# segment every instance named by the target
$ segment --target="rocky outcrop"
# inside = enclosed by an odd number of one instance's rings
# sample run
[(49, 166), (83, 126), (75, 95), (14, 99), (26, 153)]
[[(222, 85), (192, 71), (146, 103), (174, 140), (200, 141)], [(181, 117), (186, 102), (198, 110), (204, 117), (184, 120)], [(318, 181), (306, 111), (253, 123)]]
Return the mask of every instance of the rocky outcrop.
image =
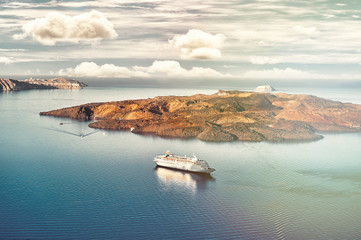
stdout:
[(17, 89), (18, 88), (17, 84), (18, 86), (18, 81), (10, 79), (6, 79), (0, 78), (0, 90), (5, 91), (13, 91)]
[(17, 80), (0, 78), (0, 91), (16, 91), (36, 89), (80, 89), (86, 86), (84, 83), (73, 80), (69, 80), (64, 78), (44, 79), (37, 79)]
[(34, 79), (30, 78), (22, 81), (25, 82), (35, 85), (39, 85), (51, 87), (58, 89), (81, 89), (87, 85), (81, 82), (74, 80), (67, 79), (63, 78), (43, 79)]
[(198, 95), (183, 97), (171, 96), (148, 99), (103, 103), (93, 103), (46, 112), (39, 113), (46, 116), (64, 117), (82, 120), (96, 119), (88, 125), (94, 128), (116, 130), (131, 130), (135, 133), (150, 134), (167, 137), (196, 138), (206, 141), (270, 141), (274, 142), (289, 141), (301, 141), (316, 140), (323, 137), (316, 132), (346, 132), (361, 131), (361, 105), (333, 101), (306, 95), (293, 95), (281, 93), (276, 94), (234, 91), (221, 91), (212, 95)]
[[(100, 104), (87, 104), (85, 105), (79, 106), (77, 107), (73, 107), (61, 109), (61, 111), (52, 111), (52, 112), (51, 116), (60, 117), (65, 117), (82, 121), (86, 121), (90, 120), (94, 118), (94, 114), (93, 109), (97, 108)], [(41, 113), (41, 115), (49, 115), (51, 114)]]
[(34, 85), (26, 82), (10, 79), (8, 79), (0, 78), (0, 91), (17, 91), (35, 89), (50, 89), (54, 88), (54, 87), (39, 85)]

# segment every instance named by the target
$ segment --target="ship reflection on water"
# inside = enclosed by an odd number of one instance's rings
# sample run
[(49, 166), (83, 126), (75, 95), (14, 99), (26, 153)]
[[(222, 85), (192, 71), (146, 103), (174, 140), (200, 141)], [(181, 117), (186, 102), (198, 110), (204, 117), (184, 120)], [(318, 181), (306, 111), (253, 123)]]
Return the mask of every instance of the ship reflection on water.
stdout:
[(162, 167), (156, 166), (155, 169), (155, 174), (158, 178), (158, 183), (162, 186), (163, 190), (168, 190), (173, 189), (180, 190), (187, 190), (195, 193), (199, 190), (203, 190), (207, 189), (207, 183), (215, 181), (215, 178), (208, 174), (188, 172), (183, 171), (174, 169), (170, 169)]

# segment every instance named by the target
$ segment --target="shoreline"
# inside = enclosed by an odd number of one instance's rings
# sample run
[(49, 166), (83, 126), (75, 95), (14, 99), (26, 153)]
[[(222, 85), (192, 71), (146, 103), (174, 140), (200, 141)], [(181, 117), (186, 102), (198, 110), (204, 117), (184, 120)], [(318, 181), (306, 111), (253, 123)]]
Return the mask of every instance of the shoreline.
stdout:
[(41, 112), (40, 115), (69, 118), (83, 121), (96, 120), (88, 125), (92, 128), (110, 130), (130, 130), (134, 133), (176, 138), (197, 138), (204, 141), (225, 142), (235, 141), (262, 142), (312, 141), (322, 139), (321, 133), (338, 132), (361, 132), (361, 105), (346, 103), (319, 98), (315, 96), (302, 94), (268, 93), (261, 93), (241, 91), (221, 91), (210, 95), (198, 94), (190, 96), (163, 96), (145, 99), (105, 102), (101, 103), (92, 103), (45, 112)]

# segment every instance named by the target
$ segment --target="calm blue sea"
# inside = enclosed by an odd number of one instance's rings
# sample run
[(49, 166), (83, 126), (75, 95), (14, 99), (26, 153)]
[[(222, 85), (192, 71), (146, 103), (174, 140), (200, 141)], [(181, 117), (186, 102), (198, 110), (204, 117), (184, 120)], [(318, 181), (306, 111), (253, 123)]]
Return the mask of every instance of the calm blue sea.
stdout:
[[(39, 112), (91, 102), (100, 102), (153, 97), (159, 95), (189, 95), (197, 93), (213, 93), (217, 90), (117, 88), (87, 88), (79, 91), (55, 90), (37, 90), (0, 94), (0, 239), (361, 239), (361, 133), (329, 134), (319, 141), (306, 143), (209, 143), (196, 140), (181, 140), (139, 135), (126, 132), (100, 131), (83, 138), (76, 136), (94, 131), (83, 122), (39, 116)], [(196, 154), (217, 169), (210, 177), (155, 167), (153, 157), (169, 149), (177, 154)], [(361, 89), (279, 89), (285, 92), (296, 93), (306, 93), (341, 101), (361, 103)]]

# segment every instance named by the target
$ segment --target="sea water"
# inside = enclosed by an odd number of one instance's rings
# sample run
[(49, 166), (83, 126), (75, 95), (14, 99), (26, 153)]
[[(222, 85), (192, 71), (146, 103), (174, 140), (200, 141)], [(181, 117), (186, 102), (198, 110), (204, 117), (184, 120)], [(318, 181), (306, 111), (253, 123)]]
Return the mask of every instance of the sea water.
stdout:
[[(361, 133), (327, 134), (323, 140), (304, 143), (248, 143), (243, 142), (221, 143), (210, 143), (197, 140), (166, 139), (159, 137), (139, 135), (126, 131), (94, 131), (87, 127), (88, 123), (43, 116), (39, 116), (39, 112), (91, 102), (100, 102), (153, 97), (159, 95), (189, 95), (197, 93), (211, 94), (217, 90), (115, 88), (87, 88), (79, 91), (57, 90), (35, 90), (0, 94), (0, 239), (311, 239), (360, 239), (361, 233)], [(206, 161), (217, 170), (209, 176), (154, 167), (153, 157), (168, 150), (180, 155), (194, 153)], [(303, 92), (342, 101), (361, 103), (361, 90), (312, 90), (282, 89), (286, 92), (299, 93)]]

